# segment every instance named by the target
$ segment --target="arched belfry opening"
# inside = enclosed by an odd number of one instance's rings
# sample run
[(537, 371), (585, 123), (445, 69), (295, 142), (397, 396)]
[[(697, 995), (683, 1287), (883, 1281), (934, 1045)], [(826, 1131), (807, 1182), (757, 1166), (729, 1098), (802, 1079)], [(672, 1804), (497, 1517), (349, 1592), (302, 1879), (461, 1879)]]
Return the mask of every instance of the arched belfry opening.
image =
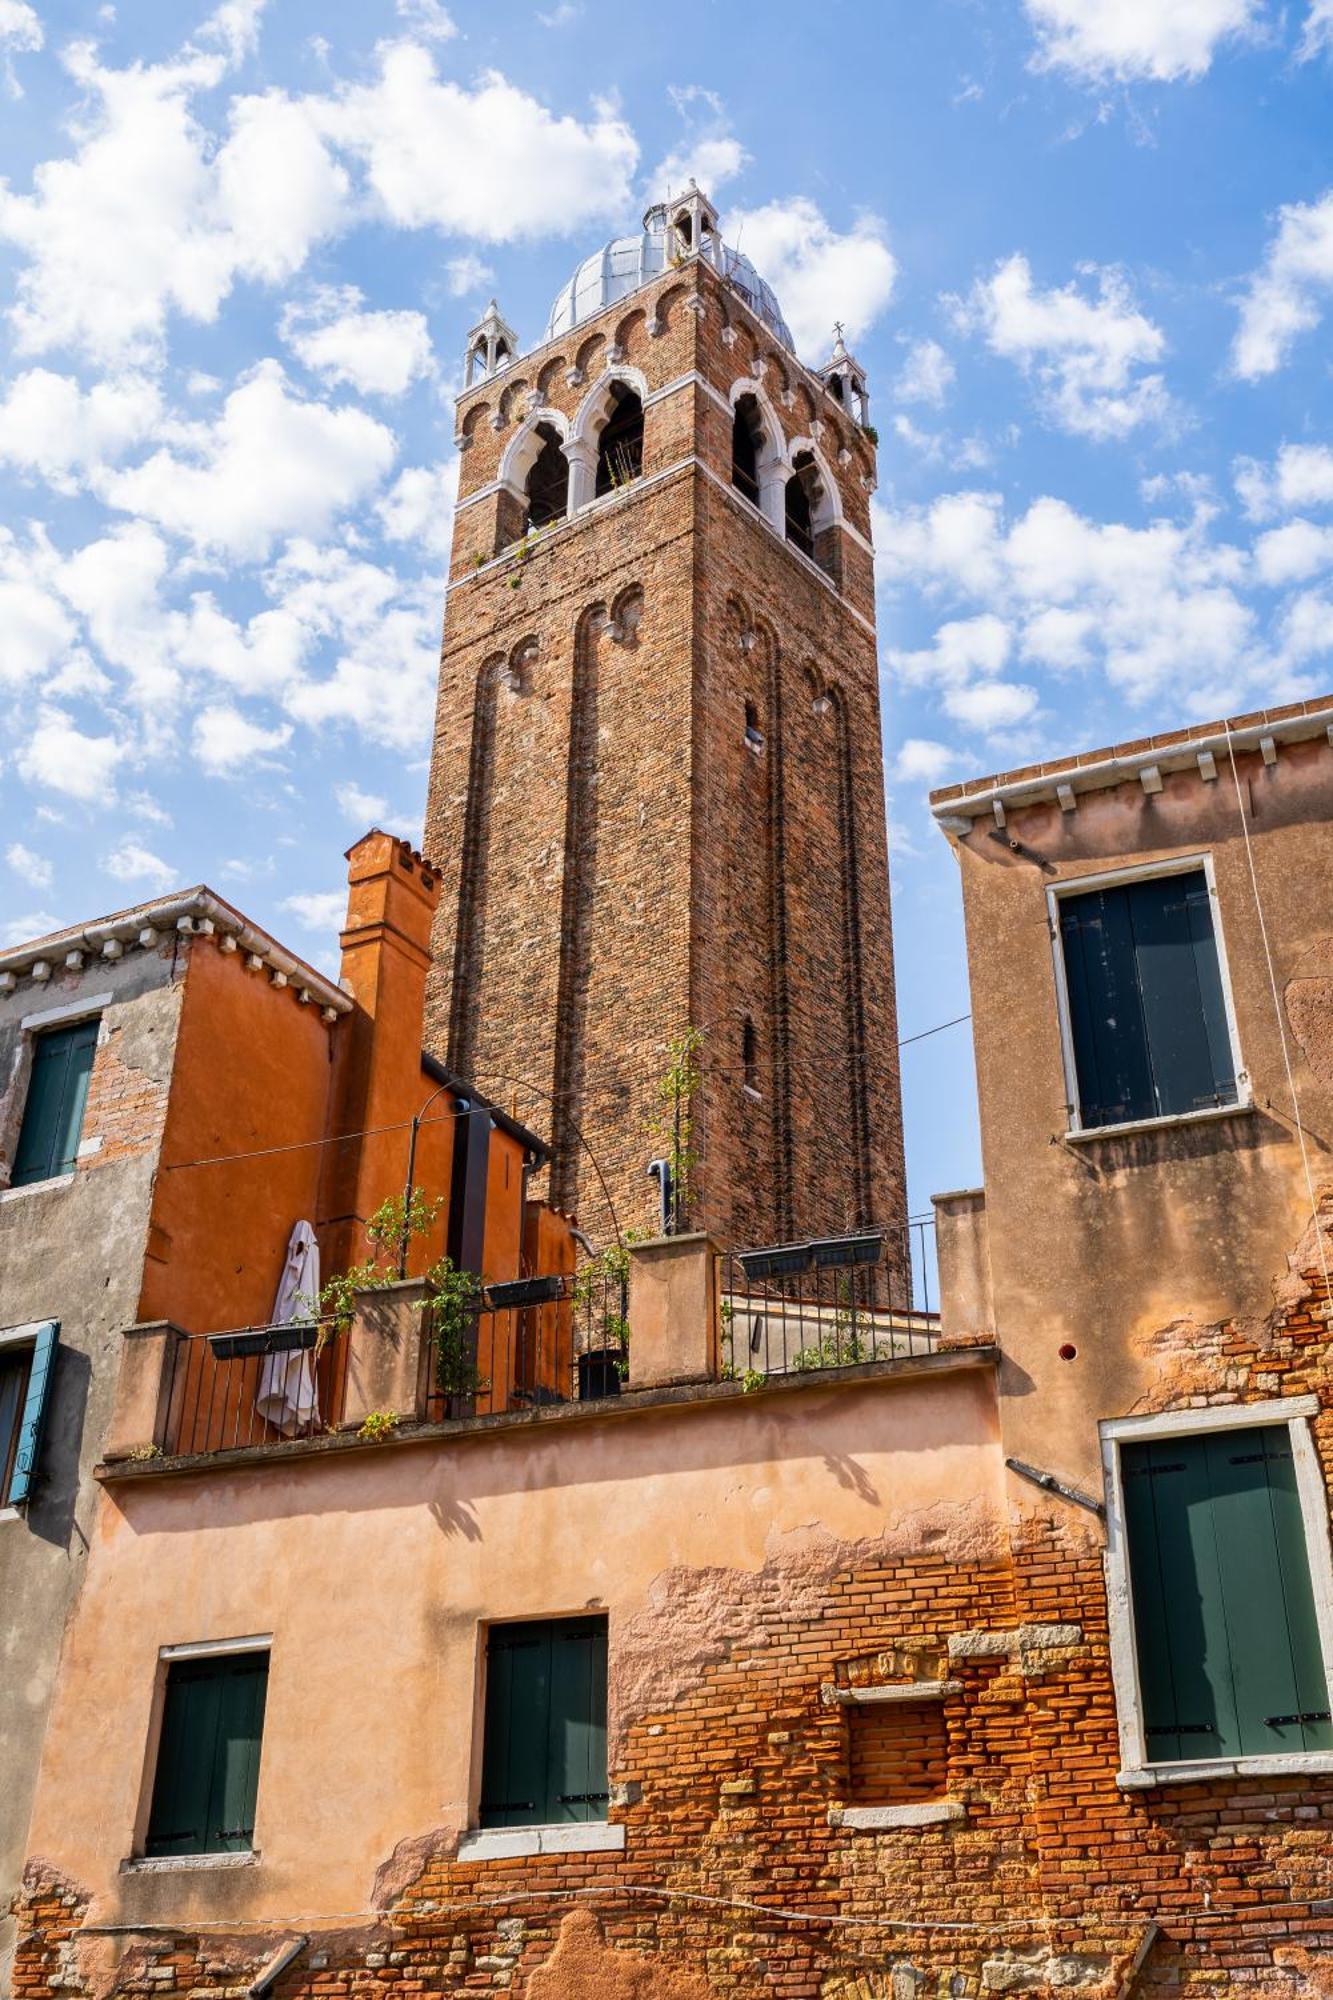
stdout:
[(642, 474), (644, 442), (644, 412), (640, 396), (627, 385), (617, 382), (612, 385), (609, 413), (599, 435), (594, 492), (596, 496), (602, 496), (639, 478)]
[(763, 427), (756, 398), (749, 393), (738, 398), (733, 419), (732, 452), (732, 485), (748, 500), (757, 507), (760, 503), (760, 483), (759, 462), (764, 440)]
[(544, 422), (537, 425), (536, 436), (543, 442), (526, 480), (526, 524), (529, 529), (537, 529), (564, 518), (568, 510), (570, 468), (558, 433), (552, 425)]
[(818, 494), (818, 476), (810, 453), (797, 455), (792, 473), (785, 486), (785, 538), (803, 554), (813, 560), (815, 556), (815, 530), (814, 517)]

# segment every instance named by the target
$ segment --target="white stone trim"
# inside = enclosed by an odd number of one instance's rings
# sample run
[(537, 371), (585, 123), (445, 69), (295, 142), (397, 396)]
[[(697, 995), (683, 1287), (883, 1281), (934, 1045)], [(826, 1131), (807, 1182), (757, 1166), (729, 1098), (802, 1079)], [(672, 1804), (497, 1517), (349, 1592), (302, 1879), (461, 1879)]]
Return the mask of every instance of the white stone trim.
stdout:
[(0, 1348), (20, 1345), (35, 1341), (38, 1331), (52, 1322), (48, 1320), (42, 1320), (0, 1329)]
[(23, 1510), (18, 1507), (6, 1505), (0, 1508), (0, 1523), (19, 1520), (23, 1518)]
[(24, 1031), (42, 1030), (63, 1022), (73, 1022), (102, 1012), (105, 1008), (114, 1004), (114, 995), (109, 992), (90, 995), (56, 1007), (40, 1010), (20, 1017), (20, 1028)]
[(933, 1801), (893, 1805), (858, 1807), (831, 1805), (828, 1810), (828, 1823), (832, 1827), (848, 1830), (874, 1831), (897, 1828), (919, 1827), (956, 1821), (965, 1818), (965, 1807), (962, 1802), (950, 1798)]
[(1231, 1105), (1204, 1107), (1190, 1111), (1108, 1125), (1066, 1130), (1062, 1137), (1067, 1143), (1082, 1145), (1104, 1138), (1110, 1138), (1197, 1124), (1226, 1118), (1247, 1117), (1255, 1112), (1253, 1098), (1247, 1094)]
[(457, 1860), (461, 1863), (475, 1861), (533, 1857), (539, 1855), (565, 1853), (620, 1852), (625, 1848), (625, 1825), (602, 1822), (580, 1822), (567, 1824), (469, 1830), (460, 1836)]
[(935, 1680), (871, 1686), (841, 1686), (826, 1683), (821, 1689), (822, 1700), (829, 1706), (855, 1706), (893, 1702), (942, 1700), (962, 1692), (962, 1683), (956, 1680)]
[(216, 1640), (196, 1641), (160, 1646), (158, 1658), (167, 1661), (223, 1656), (252, 1651), (272, 1651), (273, 1633), (267, 1633)]
[(1329, 1499), (1309, 1422), (1321, 1409), (1317, 1395), (1296, 1397), (1108, 1420), (1099, 1423), (1105, 1484), (1107, 1542), (1104, 1556), (1112, 1675), (1117, 1711), (1121, 1767), (1116, 1777), (1120, 1789), (1138, 1789), (1161, 1783), (1201, 1781), (1214, 1778), (1333, 1772), (1333, 1752), (1303, 1752), (1208, 1761), (1173, 1760), (1155, 1765), (1148, 1757), (1138, 1682), (1137, 1653), (1129, 1575), (1119, 1446), (1124, 1442), (1156, 1437), (1166, 1438), (1280, 1423), (1288, 1425), (1326, 1681), (1333, 1692), (1333, 1546), (1330, 1542)]
[[(1052, 952), (1063, 1069), (1069, 1117), (1065, 1138), (1072, 1139), (1104, 1137), (1115, 1132), (1178, 1124), (1212, 1116), (1228, 1116), (1251, 1107), (1250, 1075), (1243, 1065), (1226, 947), (1211, 850), (1080, 876), (1046, 886), (1048, 925)], [(1109, 1125), (1084, 1126), (1081, 1115), (1066, 968), (1059, 918), (1060, 902), (1079, 895), (1141, 881), (1200, 871), (1205, 875), (1237, 1098), (1235, 1103)]]
[(209, 1871), (243, 1867), (253, 1867), (259, 1864), (261, 1857), (259, 1850), (250, 1849), (239, 1851), (219, 1851), (210, 1853), (169, 1856), (136, 1856), (121, 1860), (119, 1871), (122, 1875)]

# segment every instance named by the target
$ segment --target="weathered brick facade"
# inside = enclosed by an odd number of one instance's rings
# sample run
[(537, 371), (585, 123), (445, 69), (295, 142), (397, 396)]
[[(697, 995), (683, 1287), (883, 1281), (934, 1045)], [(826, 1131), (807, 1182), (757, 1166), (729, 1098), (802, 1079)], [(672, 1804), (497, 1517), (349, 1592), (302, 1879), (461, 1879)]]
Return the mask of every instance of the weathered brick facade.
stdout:
[[(704, 1080), (696, 1105), (694, 1222), (739, 1245), (877, 1224), (901, 1240), (905, 1217), (869, 525), (874, 452), (864, 434), (705, 262), (695, 260), (466, 393), (458, 406), (463, 453), (425, 842), (444, 872), (430, 1018), (436, 1052), (555, 1133), (552, 1194), (601, 1239), (609, 1226), (598, 1167), (623, 1226), (653, 1219), (647, 1160), (666, 1149), (658, 1093), (670, 1040), (692, 1023), (704, 1033)], [(645, 405), (643, 477), (522, 542), (522, 504), (503, 482), (523, 426), (544, 411), (572, 424), (585, 400), (613, 376), (636, 388)], [(763, 393), (770, 422), (821, 451), (843, 517), (816, 546), (831, 575), (783, 540), (731, 486), (732, 390)], [(743, 1038), (751, 1023), (755, 1088), (747, 1089)]]

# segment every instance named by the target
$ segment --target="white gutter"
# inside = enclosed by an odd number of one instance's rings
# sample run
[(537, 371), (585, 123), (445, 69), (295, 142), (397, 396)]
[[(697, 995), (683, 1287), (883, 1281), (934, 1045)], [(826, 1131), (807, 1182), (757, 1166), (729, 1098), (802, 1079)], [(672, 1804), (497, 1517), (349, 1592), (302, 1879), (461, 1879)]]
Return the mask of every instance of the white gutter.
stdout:
[(1229, 747), (1239, 752), (1326, 735), (1333, 745), (1333, 705), (1309, 713), (1275, 720), (1264, 718), (1230, 728), (1210, 729), (1177, 742), (1152, 745), (1124, 756), (1114, 755), (1081, 765), (1060, 764), (1036, 776), (994, 781), (976, 790), (931, 801), (932, 816), (947, 831), (966, 833), (972, 820), (990, 814), (1000, 824), (1003, 810), (1054, 800), (1060, 791), (1085, 792), (1109, 788), (1126, 781), (1150, 779), (1152, 773), (1198, 767), (1205, 758), (1228, 757)]
[(202, 884), (144, 904), (117, 915), (76, 926), (0, 951), (0, 993), (12, 992), (23, 975), (43, 983), (55, 969), (80, 970), (86, 958), (116, 961), (132, 948), (151, 949), (170, 932), (215, 937), (223, 952), (242, 952), (282, 985), (290, 985), (305, 1004), (318, 1003), (328, 1019), (350, 1013), (354, 1003), (342, 989), (289, 951)]

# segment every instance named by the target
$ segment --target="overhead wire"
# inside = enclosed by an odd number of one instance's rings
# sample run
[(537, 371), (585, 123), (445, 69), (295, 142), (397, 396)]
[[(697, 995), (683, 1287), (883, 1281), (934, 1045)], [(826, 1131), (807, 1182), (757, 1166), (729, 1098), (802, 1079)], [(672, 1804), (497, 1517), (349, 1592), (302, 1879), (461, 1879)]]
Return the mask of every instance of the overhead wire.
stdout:
[(1324, 1234), (1320, 1221), (1318, 1201), (1278, 986), (1273, 956), (1232, 735), (1229, 723), (1224, 722), (1229, 762), (1274, 1011), (1300, 1152), (1326, 1297), (1333, 1299)]

